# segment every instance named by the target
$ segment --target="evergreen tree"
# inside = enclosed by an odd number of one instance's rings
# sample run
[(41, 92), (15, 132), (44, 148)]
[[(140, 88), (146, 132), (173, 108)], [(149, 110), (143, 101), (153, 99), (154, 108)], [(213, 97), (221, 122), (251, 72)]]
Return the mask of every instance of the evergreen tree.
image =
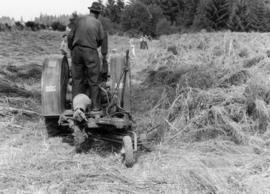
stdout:
[(265, 31), (270, 31), (270, 9), (265, 9), (265, 19), (264, 17), (265, 25)]
[(124, 31), (133, 30), (137, 30), (137, 31), (147, 35), (155, 36), (155, 33), (156, 25), (159, 19), (163, 17), (162, 11), (160, 7), (156, 5), (150, 5), (148, 6), (144, 4), (140, 1), (131, 1), (131, 3), (125, 7), (125, 9), (122, 16), (122, 21), (121, 23)]
[(122, 22), (121, 21), (122, 13), (125, 6), (124, 0), (117, 0), (115, 7), (116, 13), (114, 14), (116, 14), (115, 18), (115, 22), (118, 23)]
[(123, 10), (125, 5), (124, 0), (117, 0), (117, 1), (116, 5), (118, 10), (122, 11)]
[(264, 2), (261, 0), (252, 0), (250, 1), (249, 2), (249, 6), (250, 10), (248, 20), (249, 18), (249, 26), (251, 30), (258, 31), (264, 31), (266, 27), (265, 20), (265, 13)]
[(267, 10), (265, 9), (265, 5), (263, 1), (261, 0), (239, 0), (235, 3), (234, 7), (233, 12), (230, 19), (229, 26), (231, 30), (236, 31), (266, 31), (267, 29)]
[[(233, 31), (263, 31), (270, 30), (270, 7), (266, 7), (264, 0), (130, 0), (126, 7), (119, 9), (119, 5), (116, 10), (124, 10), (121, 14), (121, 23), (125, 31), (132, 29), (153, 35), (157, 24), (161, 20), (158, 28), (167, 22), (162, 18), (165, 17), (170, 23), (170, 25), (175, 25), (187, 28), (194, 27), (198, 29), (204, 28), (210, 30), (217, 30), (230, 29)], [(111, 7), (114, 7), (119, 4), (117, 0), (109, 0), (108, 6), (109, 10), (113, 10)], [(109, 14), (112, 21), (118, 21), (116, 14), (112, 11)], [(117, 11), (118, 14), (121, 11)], [(161, 10), (162, 14), (159, 14)]]
[(148, 35), (155, 36), (157, 35), (156, 28), (157, 25), (160, 20), (165, 19), (165, 16), (164, 16), (161, 8), (156, 4), (151, 4), (147, 6), (150, 14), (151, 14), (150, 21), (150, 26)]
[(108, 0), (106, 5), (105, 8), (104, 12), (104, 16), (109, 18), (112, 22), (116, 23), (120, 23), (121, 19), (122, 13), (123, 10), (125, 5), (123, 0), (116, 0), (118, 1), (112, 0)]
[(160, 0), (138, 0), (141, 2), (146, 5), (155, 5), (160, 6)]
[(240, 0), (234, 4), (234, 7), (233, 12), (230, 18), (229, 25), (228, 25), (231, 30), (236, 31), (248, 31), (249, 27), (248, 16), (249, 13), (247, 1), (245, 0)]
[(196, 27), (217, 30), (226, 29), (229, 21), (232, 10), (232, 1), (230, 0), (201, 0), (197, 10), (197, 14), (194, 23)]
[(180, 26), (188, 27), (192, 26), (194, 19), (197, 8), (200, 1), (201, 0), (183, 0), (181, 9), (180, 10), (177, 16), (177, 25)]
[(160, 0), (160, 5), (163, 11), (163, 13), (171, 23), (171, 25), (176, 24), (177, 18), (177, 16), (179, 12), (180, 7), (181, 7), (180, 5), (182, 1), (176, 0), (169, 0), (171, 1), (165, 0)]

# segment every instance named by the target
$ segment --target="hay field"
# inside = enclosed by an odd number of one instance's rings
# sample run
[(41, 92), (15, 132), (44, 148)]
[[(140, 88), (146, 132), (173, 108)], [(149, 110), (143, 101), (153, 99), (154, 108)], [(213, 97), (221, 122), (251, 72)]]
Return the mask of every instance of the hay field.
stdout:
[[(87, 153), (79, 154), (74, 152), (74, 147), (62, 142), (61, 138), (47, 139), (43, 119), (34, 113), (40, 111), (40, 97), (38, 93), (40, 89), (40, 66), (45, 57), (60, 53), (58, 49), (61, 41), (61, 33), (49, 32), (21, 32), (19, 33), (0, 33), (0, 66), (1, 64), (0, 77), (25, 90), (28, 95), (20, 96), (15, 92), (7, 93), (0, 89), (0, 193), (140, 193), (225, 193), (270, 193), (270, 130), (269, 125), (270, 79), (270, 35), (257, 33), (202, 33), (165, 36), (151, 42), (148, 51), (137, 50), (133, 68), (134, 90), (134, 113), (139, 132), (148, 132), (148, 140), (152, 141), (150, 150), (144, 149), (137, 153), (137, 163), (129, 169), (122, 165), (120, 156), (111, 145), (98, 142)], [(110, 49), (115, 48), (123, 53), (128, 46), (128, 38), (112, 36), (110, 40)], [(176, 45), (177, 55), (167, 52), (167, 48)]]

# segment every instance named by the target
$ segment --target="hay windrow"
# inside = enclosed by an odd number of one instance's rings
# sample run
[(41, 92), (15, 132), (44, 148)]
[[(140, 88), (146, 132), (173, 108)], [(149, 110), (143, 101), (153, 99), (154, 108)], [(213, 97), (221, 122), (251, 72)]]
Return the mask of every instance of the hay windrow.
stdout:
[[(148, 75), (144, 83), (149, 88), (160, 86), (172, 88), (176, 91), (173, 98), (169, 100), (169, 106), (159, 106), (157, 110), (162, 115), (166, 112), (162, 122), (158, 116), (152, 116), (157, 118), (159, 124), (165, 126), (164, 131), (168, 131), (166, 139), (176, 139), (188, 142), (206, 141), (210, 139), (221, 138), (228, 139), (237, 144), (249, 144), (254, 134), (264, 134), (267, 130), (269, 119), (268, 105), (270, 101), (269, 84), (264, 80), (268, 72), (263, 72), (255, 65), (264, 60), (264, 56), (260, 56), (244, 60), (244, 69), (241, 63), (243, 57), (248, 57), (245, 53), (246, 46), (243, 42), (239, 42), (237, 38), (233, 39), (233, 44), (238, 46), (233, 46), (228, 54), (225, 43), (224, 52), (221, 46), (216, 45), (215, 47), (201, 46), (204, 44), (209, 44), (210, 39), (203, 37), (198, 43), (197, 48), (194, 42), (190, 43), (190, 48), (186, 45), (178, 44), (178, 50), (181, 51), (177, 57), (171, 57), (175, 60), (170, 65), (158, 62), (160, 58), (164, 58), (165, 54), (156, 53), (148, 58), (148, 62), (154, 65), (148, 71)], [(186, 64), (190, 49), (197, 60), (197, 64)], [(205, 50), (211, 50), (212, 55), (208, 55)], [(224, 37), (224, 43), (232, 42)], [(219, 53), (213, 53), (213, 47), (215, 52), (219, 47)], [(198, 49), (195, 54), (193, 47)], [(253, 51), (249, 50), (249, 56)], [(174, 64), (178, 61), (178, 67)], [(156, 122), (152, 123), (151, 126), (154, 126)], [(167, 41), (166, 45), (171, 43)], [(162, 39), (163, 43), (166, 40)]]
[(248, 68), (250, 68), (256, 65), (261, 62), (264, 58), (264, 56), (258, 56), (254, 57), (250, 59), (245, 60), (244, 63), (243, 67)]
[(239, 70), (239, 71), (231, 73), (226, 75), (222, 78), (219, 81), (218, 87), (229, 87), (234, 85), (236, 86), (245, 84), (250, 78), (251, 77), (250, 73), (246, 70)]
[[(189, 93), (182, 95), (172, 108), (169, 116), (171, 121), (176, 129), (185, 131), (182, 135), (186, 134), (186, 140), (190, 141), (196, 141), (204, 139), (215, 138), (219, 135), (224, 135), (231, 138), (234, 142), (239, 143), (245, 143), (247, 140), (241, 128), (240, 121), (244, 125), (245, 109), (244, 104), (240, 105), (246, 101), (242, 98), (235, 98), (221, 93), (217, 90), (215, 94), (213, 94), (210, 92), (198, 91), (194, 92), (191, 89)], [(182, 120), (186, 123), (179, 124), (186, 127), (182, 128), (177, 126), (179, 120)], [(182, 118), (185, 117), (184, 121)], [(238, 108), (238, 106), (242, 108)]]

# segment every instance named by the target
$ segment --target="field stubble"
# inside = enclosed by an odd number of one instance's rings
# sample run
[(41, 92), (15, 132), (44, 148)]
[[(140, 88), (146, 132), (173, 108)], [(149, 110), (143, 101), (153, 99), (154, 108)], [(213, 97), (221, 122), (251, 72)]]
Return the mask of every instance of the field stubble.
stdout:
[[(61, 138), (47, 139), (43, 122), (36, 114), (40, 109), (39, 83), (40, 67), (44, 58), (49, 55), (58, 53), (61, 34), (54, 32), (24, 32), (22, 33), (0, 33), (0, 42), (3, 46), (0, 52), (1, 78), (9, 81), (24, 90), (28, 96), (16, 96), (16, 92), (7, 94), (2, 90), (0, 102), (0, 192), (7, 193), (196, 193), (270, 193), (269, 105), (270, 101), (269, 82), (270, 65), (268, 45), (270, 45), (270, 34), (248, 33), (202, 33), (165, 36), (149, 43), (150, 49), (146, 51), (137, 50), (133, 70), (133, 78), (136, 84), (134, 91), (134, 112), (139, 132), (148, 131), (148, 139), (156, 143), (151, 152), (142, 151), (138, 153), (138, 160), (133, 168), (127, 169), (121, 163), (120, 157), (110, 145), (97, 143), (86, 153), (76, 154), (73, 147), (62, 142)], [(112, 36), (110, 48), (114, 48), (123, 53), (128, 47), (128, 38)], [(167, 52), (167, 47), (175, 45), (178, 55)]]

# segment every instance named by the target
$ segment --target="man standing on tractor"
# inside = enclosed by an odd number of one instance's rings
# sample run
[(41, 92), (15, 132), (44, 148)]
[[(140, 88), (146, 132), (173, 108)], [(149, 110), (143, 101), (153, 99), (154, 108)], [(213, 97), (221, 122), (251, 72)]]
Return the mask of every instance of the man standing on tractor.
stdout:
[[(68, 46), (71, 51), (72, 63), (72, 73), (73, 85), (72, 90), (73, 98), (77, 95), (82, 93), (86, 95), (85, 81), (87, 80), (89, 86), (90, 96), (89, 96), (92, 102), (92, 113), (95, 115), (101, 115), (100, 99), (99, 95), (100, 73), (100, 62), (99, 55), (97, 49), (103, 44), (106, 37), (101, 23), (98, 18), (102, 10), (101, 4), (97, 2), (93, 2), (91, 7), (89, 7), (90, 15), (80, 17), (76, 18), (74, 25), (68, 35)], [(107, 50), (106, 53), (101, 54), (107, 54)]]

